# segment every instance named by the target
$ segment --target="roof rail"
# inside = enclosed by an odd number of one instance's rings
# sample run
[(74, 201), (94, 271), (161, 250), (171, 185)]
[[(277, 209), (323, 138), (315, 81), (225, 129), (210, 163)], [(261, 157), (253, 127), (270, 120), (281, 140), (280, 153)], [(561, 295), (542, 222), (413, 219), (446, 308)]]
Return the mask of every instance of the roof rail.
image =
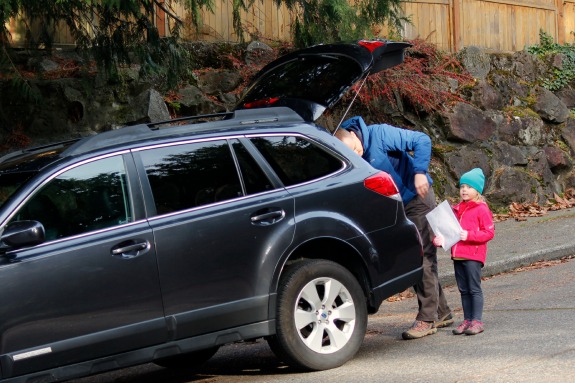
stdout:
[(75, 155), (87, 152), (93, 149), (101, 148), (107, 146), (124, 142), (125, 141), (124, 137), (129, 136), (131, 139), (136, 140), (140, 138), (145, 138), (151, 135), (152, 131), (147, 124), (140, 124), (138, 125), (128, 126), (113, 130), (107, 131), (91, 136), (85, 137), (69, 147), (62, 154), (62, 156)]
[[(83, 138), (62, 152), (61, 156), (77, 155), (108, 146), (112, 146), (130, 141), (139, 141), (161, 135), (160, 130), (166, 134), (184, 134), (190, 132), (194, 129), (227, 129), (254, 124), (273, 123), (280, 121), (289, 122), (302, 121), (301, 117), (294, 111), (286, 107), (277, 107), (275, 108), (238, 110), (231, 112), (218, 113), (179, 118), (170, 120), (123, 127), (115, 130), (107, 131), (91, 136)], [(214, 121), (203, 121), (197, 124), (187, 124), (173, 126), (174, 122), (205, 119), (218, 117), (221, 119)], [(160, 125), (171, 125), (163, 130)]]
[(55, 149), (80, 140), (80, 138), (75, 138), (77, 139), (72, 139), (58, 142), (41, 145), (23, 149), (8, 153), (1, 157), (0, 158), (0, 163), (11, 159), (16, 158), (22, 155), (35, 153), (36, 152), (45, 151), (43, 150), (53, 148)]
[(205, 115), (189, 116), (172, 119), (158, 122), (149, 123), (147, 124), (152, 130), (159, 125), (168, 124), (172, 124), (176, 122), (196, 120), (210, 118), (225, 117), (221, 119), (228, 119), (234, 116), (234, 112), (224, 112), (220, 113), (208, 114)]

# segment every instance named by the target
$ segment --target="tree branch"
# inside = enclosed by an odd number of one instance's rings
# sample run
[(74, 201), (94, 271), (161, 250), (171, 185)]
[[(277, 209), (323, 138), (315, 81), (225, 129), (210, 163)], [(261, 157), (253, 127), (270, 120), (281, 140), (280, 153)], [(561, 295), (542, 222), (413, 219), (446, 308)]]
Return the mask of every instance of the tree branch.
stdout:
[(179, 23), (182, 24), (183, 24), (183, 20), (182, 20), (176, 15), (174, 13), (167, 9), (164, 2), (160, 0), (154, 0), (155, 5), (156, 5), (161, 9), (169, 16)]

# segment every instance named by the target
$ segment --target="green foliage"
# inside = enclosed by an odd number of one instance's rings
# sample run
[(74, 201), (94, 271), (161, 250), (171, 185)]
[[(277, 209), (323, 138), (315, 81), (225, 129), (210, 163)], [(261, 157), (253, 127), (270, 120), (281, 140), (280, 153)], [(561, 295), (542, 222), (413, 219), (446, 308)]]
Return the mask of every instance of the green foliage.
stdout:
[(543, 79), (542, 84), (545, 88), (552, 91), (556, 91), (561, 89), (575, 79), (575, 45), (571, 44), (560, 45), (553, 41), (553, 37), (541, 29), (540, 34), (540, 44), (528, 47), (527, 51), (532, 54), (536, 55), (543, 58), (547, 57), (551, 57), (558, 54), (562, 55), (563, 59), (561, 67), (552, 67), (547, 77)]
[[(4, 97), (9, 97), (12, 102), (19, 100), (26, 102), (36, 102), (40, 101), (40, 96), (36, 89), (32, 88), (27, 80), (21, 76), (21, 75), (16, 69), (11, 59), (8, 51), (6, 47), (0, 46), (0, 78), (8, 80), (8, 87), (2, 92), (0, 92), (0, 101)], [(1, 106), (4, 103), (0, 103)]]
[(295, 47), (303, 47), (319, 43), (327, 43), (337, 41), (343, 41), (361, 38), (374, 37), (373, 28), (386, 22), (390, 25), (391, 30), (397, 31), (403, 22), (409, 22), (408, 18), (401, 16), (400, 0), (359, 0), (352, 2), (345, 0), (274, 0), (278, 6), (284, 3), (291, 11), (302, 10), (296, 13), (296, 17), (293, 25), (294, 41)]
[[(162, 80), (171, 88), (177, 85), (178, 79), (187, 71), (183, 62), (185, 55), (179, 41), (180, 32), (183, 22), (169, 9), (169, 4), (180, 3), (189, 11), (197, 28), (200, 21), (200, 12), (202, 8), (213, 9), (212, 0), (174, 0), (170, 2), (155, 0), (57, 0), (53, 1), (35, 0), (0, 0), (0, 17), (3, 27), (0, 33), (0, 45), (9, 48), (11, 35), (4, 25), (10, 18), (20, 17), (26, 24), (26, 42), (29, 48), (52, 48), (53, 42), (52, 37), (60, 23), (66, 24), (78, 47), (88, 58), (95, 59), (99, 69), (114, 81), (118, 81), (119, 67), (136, 63), (140, 64), (142, 75), (153, 75)], [(154, 24), (155, 6), (166, 10), (168, 28), (170, 29), (170, 37), (162, 37)]]

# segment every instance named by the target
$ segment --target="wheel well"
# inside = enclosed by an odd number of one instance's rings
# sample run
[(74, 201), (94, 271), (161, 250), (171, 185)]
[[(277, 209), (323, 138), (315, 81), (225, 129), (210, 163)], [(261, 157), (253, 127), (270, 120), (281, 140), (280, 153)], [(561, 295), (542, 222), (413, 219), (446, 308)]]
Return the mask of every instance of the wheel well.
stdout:
[(318, 238), (307, 242), (298, 247), (290, 256), (287, 261), (286, 266), (305, 259), (321, 259), (330, 260), (341, 265), (350, 271), (357, 279), (363, 291), (367, 301), (368, 307), (368, 311), (372, 312), (373, 306), (371, 294), (371, 284), (368, 277), (366, 266), (357, 250), (347, 243), (335, 238)]

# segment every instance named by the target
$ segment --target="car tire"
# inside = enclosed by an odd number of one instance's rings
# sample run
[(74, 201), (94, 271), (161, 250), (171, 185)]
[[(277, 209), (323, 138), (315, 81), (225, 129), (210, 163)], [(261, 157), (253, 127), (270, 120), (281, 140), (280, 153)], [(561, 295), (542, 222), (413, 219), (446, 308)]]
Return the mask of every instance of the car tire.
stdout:
[(305, 260), (292, 265), (280, 280), (277, 299), (276, 334), (268, 338), (269, 346), (277, 356), (289, 365), (296, 368), (309, 371), (325, 370), (341, 366), (353, 357), (359, 349), (365, 336), (367, 325), (367, 315), (366, 298), (357, 280), (347, 269), (336, 263), (324, 260)]
[(210, 348), (173, 356), (159, 359), (154, 361), (155, 364), (165, 368), (182, 369), (191, 369), (199, 367), (208, 361), (219, 349), (219, 345), (214, 347)]

